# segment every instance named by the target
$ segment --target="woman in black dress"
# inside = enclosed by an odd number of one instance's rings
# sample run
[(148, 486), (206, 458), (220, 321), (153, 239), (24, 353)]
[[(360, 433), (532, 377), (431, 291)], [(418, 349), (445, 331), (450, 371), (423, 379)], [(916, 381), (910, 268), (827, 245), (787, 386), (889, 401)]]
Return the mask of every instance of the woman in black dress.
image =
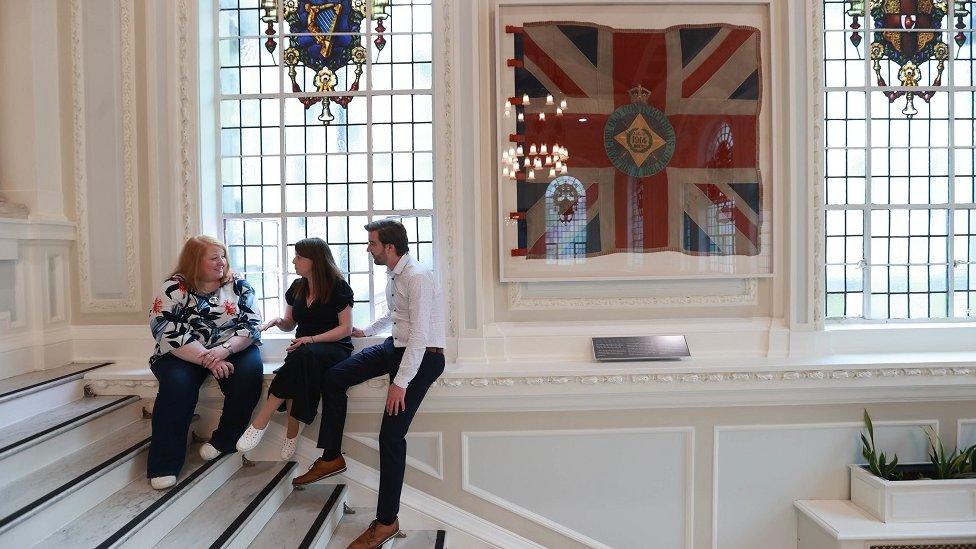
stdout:
[(297, 326), (296, 336), (286, 350), (288, 354), (270, 386), (268, 399), (237, 443), (236, 448), (243, 453), (257, 446), (275, 410), (285, 401), (289, 412), (286, 439), (281, 452), (282, 459), (290, 459), (295, 453), (300, 421), (307, 424), (312, 422), (317, 412), (321, 395), (321, 374), (333, 365), (349, 357), (353, 349), (351, 340), (353, 292), (339, 270), (327, 244), (319, 238), (307, 238), (296, 243), (293, 264), (299, 277), (285, 293), (286, 307), (283, 317), (273, 319), (263, 326), (262, 331), (274, 326), (288, 332)]

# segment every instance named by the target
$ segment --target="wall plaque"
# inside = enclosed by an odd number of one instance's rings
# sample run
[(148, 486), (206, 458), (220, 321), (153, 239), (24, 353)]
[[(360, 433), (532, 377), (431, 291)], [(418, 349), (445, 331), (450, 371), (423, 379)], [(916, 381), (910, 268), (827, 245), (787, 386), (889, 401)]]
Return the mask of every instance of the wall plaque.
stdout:
[(691, 356), (685, 337), (681, 335), (662, 335), (654, 336), (593, 337), (592, 341), (594, 357), (596, 361), (632, 361), (678, 359)]

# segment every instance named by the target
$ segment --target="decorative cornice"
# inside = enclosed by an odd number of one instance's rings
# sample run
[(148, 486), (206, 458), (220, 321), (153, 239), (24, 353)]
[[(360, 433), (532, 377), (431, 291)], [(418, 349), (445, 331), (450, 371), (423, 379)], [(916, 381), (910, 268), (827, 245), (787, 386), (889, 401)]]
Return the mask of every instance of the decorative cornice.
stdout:
[(810, 75), (810, 86), (808, 90), (808, 106), (812, 108), (813, 114), (808, 132), (808, 142), (810, 146), (807, 157), (809, 221), (810, 225), (808, 232), (812, 241), (808, 241), (809, 250), (813, 250), (813, 283), (807, 297), (812, 304), (812, 313), (814, 329), (823, 330), (825, 312), (824, 293), (825, 289), (824, 272), (824, 207), (823, 146), (824, 103), (823, 98), (823, 75), (824, 67), (822, 58), (823, 44), (823, 26), (822, 1), (808, 2), (811, 7), (809, 17), (813, 25), (805, 25), (812, 34), (809, 43), (806, 73)]
[[(473, 387), (477, 388), (555, 385), (582, 385), (586, 386), (609, 385), (688, 384), (731, 385), (741, 383), (764, 383), (835, 380), (840, 381), (853, 381), (883, 378), (909, 378), (931, 377), (935, 378), (976, 376), (976, 368), (963, 367), (959, 368), (942, 367), (938, 368), (889, 368), (867, 369), (821, 369), (778, 371), (702, 372), (651, 374), (598, 375), (500, 377), (443, 377), (437, 381), (437, 385), (449, 388)], [(384, 377), (368, 381), (370, 387), (377, 388), (388, 386), (388, 382)]]
[[(835, 386), (877, 379), (940, 379), (976, 377), (976, 367), (945, 367), (895, 368), (851, 368), (831, 369), (823, 368), (776, 371), (767, 370), (722, 372), (692, 371), (655, 374), (582, 375), (550, 376), (506, 376), (500, 377), (478, 376), (473, 377), (445, 376), (435, 381), (435, 386), (450, 389), (474, 388), (485, 389), (494, 387), (509, 388), (520, 386), (536, 387), (547, 386), (589, 386), (666, 385), (708, 385), (718, 388), (734, 388), (740, 384), (759, 383), (765, 384), (792, 383), (802, 381), (820, 382), (829, 381)], [(107, 389), (157, 388), (156, 380), (132, 379), (97, 379), (89, 382), (97, 394), (111, 394)], [(387, 377), (377, 377), (366, 382), (365, 386), (376, 392), (384, 392), (390, 383)]]
[(137, 224), (137, 207), (136, 156), (134, 60), (135, 53), (133, 16), (134, 12), (133, 0), (119, 0), (119, 4), (122, 120), (123, 206), (127, 285), (126, 296), (120, 299), (99, 299), (92, 296), (91, 277), (87, 166), (86, 150), (87, 132), (85, 101), (84, 48), (82, 0), (72, 0), (71, 8), (72, 78), (73, 113), (73, 145), (78, 256), (79, 265), (81, 308), (83, 312), (131, 312), (141, 310), (139, 291)]
[(444, 250), (446, 268), (442, 278), (445, 286), (447, 321), (447, 336), (457, 335), (457, 314), (458, 304), (455, 280), (460, 274), (456, 272), (457, 229), (455, 206), (456, 180), (456, 171), (454, 151), (454, 116), (454, 81), (455, 75), (453, 70), (454, 40), (453, 12), (455, 0), (447, 0), (440, 3), (442, 19), (441, 24), (441, 53), (440, 80), (442, 87), (437, 92), (442, 103), (441, 116), (441, 144), (439, 152), (443, 159), (444, 168), (442, 177), (438, 184), (443, 190), (443, 199), (440, 217), (443, 221), (444, 230), (438, 234), (444, 242), (440, 249)]
[(742, 292), (723, 294), (678, 295), (668, 295), (625, 297), (528, 297), (524, 295), (525, 283), (517, 282), (508, 284), (509, 296), (509, 309), (514, 310), (550, 310), (573, 309), (598, 310), (685, 306), (724, 306), (753, 305), (757, 304), (758, 290), (758, 279), (744, 279)]

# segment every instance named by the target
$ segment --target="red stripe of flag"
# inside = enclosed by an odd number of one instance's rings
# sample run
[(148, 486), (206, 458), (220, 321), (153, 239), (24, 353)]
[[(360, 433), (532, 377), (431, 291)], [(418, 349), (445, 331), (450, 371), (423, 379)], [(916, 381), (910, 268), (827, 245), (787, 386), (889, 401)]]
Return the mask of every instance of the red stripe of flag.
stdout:
[(544, 72), (549, 79), (566, 95), (572, 97), (587, 97), (586, 93), (567, 75), (551, 57), (547, 54), (526, 34), (523, 40), (523, 57), (532, 60), (540, 70)]
[(648, 104), (666, 113), (667, 79), (667, 46), (664, 32), (646, 33), (614, 32), (612, 38), (613, 50), (613, 80), (614, 108), (631, 103), (630, 90), (639, 85), (651, 91)]
[(682, 98), (689, 98), (703, 86), (753, 34), (752, 30), (741, 29), (732, 31), (715, 50), (713, 54), (707, 59), (689, 76), (682, 82)]
[[(717, 115), (672, 115), (668, 117), (676, 135), (674, 152), (668, 166), (675, 168), (700, 168), (711, 167), (734, 168), (757, 168), (757, 117), (753, 115)], [(722, 149), (728, 151), (729, 147), (719, 147), (717, 140), (725, 138), (726, 130), (731, 137), (731, 164), (716, 165), (712, 156)]]
[[(567, 147), (570, 156), (568, 163), (569, 169), (611, 166), (604, 147), (603, 129), (608, 118), (607, 114), (584, 114), (568, 113), (558, 117), (551, 116), (545, 121), (540, 121), (534, 117), (527, 117), (524, 124), (524, 147), (526, 151), (531, 144), (541, 145), (543, 142), (549, 145), (556, 144)], [(587, 122), (580, 122), (579, 118), (584, 118)]]

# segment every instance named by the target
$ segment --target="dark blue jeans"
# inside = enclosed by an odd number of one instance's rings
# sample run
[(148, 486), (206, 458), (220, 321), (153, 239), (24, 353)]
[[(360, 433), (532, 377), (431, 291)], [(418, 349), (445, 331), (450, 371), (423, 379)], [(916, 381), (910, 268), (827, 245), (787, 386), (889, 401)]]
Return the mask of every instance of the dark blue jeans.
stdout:
[[(149, 450), (147, 472), (150, 478), (173, 475), (178, 475), (184, 464), (186, 454), (188, 429), (198, 400), (200, 387), (211, 374), (209, 370), (168, 353), (156, 360), (150, 368), (160, 384), (152, 416), (152, 437)], [(210, 437), (210, 444), (223, 453), (234, 452), (237, 441), (247, 427), (252, 413), (261, 395), (263, 376), (263, 366), (259, 350), (254, 344), (226, 359), (234, 365), (234, 372), (228, 378), (217, 380), (224, 397), (224, 404), (217, 428)]]
[[(393, 416), (384, 413), (379, 436), (380, 458), (380, 481), (376, 519), (385, 524), (390, 524), (397, 516), (405, 471), (406, 447), (405, 435), (429, 388), (443, 372), (445, 365), (445, 355), (427, 352), (424, 356), (416, 375), (407, 388), (405, 400), (406, 409)], [(324, 373), (322, 385), (323, 394), (322, 417), (318, 442), (318, 447), (325, 450), (325, 456), (339, 456), (346, 415), (347, 401), (346, 392), (349, 388), (381, 375), (388, 375), (391, 383), (399, 368), (404, 349), (394, 348), (392, 338), (388, 338), (384, 343), (367, 348), (334, 366)]]

